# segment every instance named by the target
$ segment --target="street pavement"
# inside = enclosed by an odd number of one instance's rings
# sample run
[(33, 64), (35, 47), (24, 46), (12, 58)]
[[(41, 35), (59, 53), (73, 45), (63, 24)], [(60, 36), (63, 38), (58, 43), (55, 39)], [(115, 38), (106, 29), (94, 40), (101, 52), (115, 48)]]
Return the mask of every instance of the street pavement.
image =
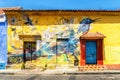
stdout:
[(42, 75), (38, 74), (34, 75), (2, 75), (1, 73), (0, 78), (0, 80), (120, 80), (120, 74), (96, 74), (92, 75), (94, 74), (88, 74), (90, 75), (86, 74), (72, 75), (62, 74), (64, 75)]
[(13, 69), (0, 70), (0, 80), (120, 80), (120, 70), (111, 70), (95, 71), (79, 71), (77, 67), (72, 68), (64, 67), (60, 68), (62, 67), (59, 67), (55, 69), (48, 69), (40, 70), (42, 69), (28, 70), (14, 70), (16, 69), (12, 70)]

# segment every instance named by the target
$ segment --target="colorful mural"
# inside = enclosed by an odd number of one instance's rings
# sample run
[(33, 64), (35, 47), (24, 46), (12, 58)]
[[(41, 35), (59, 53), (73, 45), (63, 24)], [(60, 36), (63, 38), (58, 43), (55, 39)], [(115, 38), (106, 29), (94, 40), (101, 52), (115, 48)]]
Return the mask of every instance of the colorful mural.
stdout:
[[(20, 15), (22, 16), (8, 16), (9, 20), (8, 21), (9, 24), (8, 29), (8, 65), (15, 65), (21, 68), (24, 63), (26, 68), (32, 66), (34, 66), (34, 68), (43, 66), (48, 65), (55, 65), (53, 66), (60, 65), (73, 65), (74, 67), (74, 62), (76, 59), (79, 63), (80, 47), (79, 39), (80, 35), (84, 34), (88, 32), (90, 28), (90, 24), (98, 20), (99, 19), (92, 19), (87, 17), (82, 19), (81, 21), (77, 21), (81, 23), (79, 24), (75, 24), (75, 18), (68, 17), (58, 16), (60, 17), (55, 17), (56, 20), (55, 21), (52, 25), (46, 25), (48, 24), (42, 25), (39, 24), (43, 22), (36, 19), (40, 19), (40, 16), (35, 17), (35, 16), (24, 14)], [(39, 35), (41, 36), (41, 40), (37, 40), (30, 42), (30, 40), (28, 38), (26, 42), (22, 39), (20, 39), (19, 35)], [(52, 18), (54, 18), (53, 16)], [(47, 18), (46, 20), (48, 20)], [(23, 52), (24, 50), (24, 54)]]
[[(120, 44), (119, 46), (120, 42), (119, 36), (120, 32), (120, 18), (118, 18), (120, 15), (119, 11), (89, 10), (82, 11), (80, 10), (67, 11), (62, 10), (58, 11), (36, 10), (24, 10), (18, 11), (20, 10), (12, 12), (13, 11), (7, 11), (5, 12), (7, 16), (7, 22), (6, 19), (5, 14), (1, 14), (0, 17), (0, 56), (0, 65), (0, 69), (5, 68), (6, 63), (7, 64), (7, 68), (12, 68), (16, 69), (17, 68), (21, 69), (26, 68), (26, 69), (37, 68), (43, 68), (45, 67), (50, 68), (54, 68), (57, 66), (61, 66), (65, 65), (70, 66), (71, 64), (74, 68), (76, 62), (81, 64), (82, 62), (80, 63), (81, 58), (84, 58), (81, 53), (83, 49), (85, 56), (86, 54), (86, 49), (87, 49), (85, 44), (86, 38), (83, 41), (83, 45), (82, 42), (80, 44), (80, 36), (83, 35), (88, 34), (94, 36), (95, 40), (96, 40), (96, 35), (99, 35), (100, 32), (101, 34), (102, 35), (107, 37), (103, 39), (102, 43), (103, 48), (96, 57), (97, 59), (97, 63), (96, 63), (98, 66), (98, 62), (104, 66), (109, 65), (120, 65)], [(81, 44), (82, 44), (84, 48), (80, 50)], [(97, 40), (97, 45), (99, 45), (100, 40)], [(103, 51), (103, 55), (99, 56), (102, 52)], [(77, 64), (76, 66), (83, 66), (78, 64)], [(98, 48), (102, 49), (102, 48), (97, 46), (97, 49)], [(101, 56), (103, 57), (102, 62), (101, 60)], [(84, 60), (85, 66), (86, 64)], [(85, 60), (87, 59), (82, 59)]]

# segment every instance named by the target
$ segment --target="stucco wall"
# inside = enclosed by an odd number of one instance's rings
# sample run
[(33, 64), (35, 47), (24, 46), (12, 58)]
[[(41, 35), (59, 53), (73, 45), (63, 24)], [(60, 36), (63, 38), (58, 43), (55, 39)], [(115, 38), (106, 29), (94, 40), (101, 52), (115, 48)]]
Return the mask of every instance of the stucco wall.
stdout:
[(120, 62), (120, 53), (119, 55), (120, 51), (120, 41), (119, 37), (120, 33), (120, 23), (108, 23), (104, 24), (95, 24), (91, 25), (94, 26), (91, 31), (92, 32), (97, 31), (103, 33), (106, 37), (104, 40), (104, 64), (119, 64)]
[[(53, 48), (56, 44), (56, 41), (57, 37), (61, 37), (61, 38), (68, 37), (66, 38), (75, 37), (72, 39), (75, 39), (77, 41), (73, 43), (73, 51), (70, 51), (69, 52), (69, 53), (66, 57), (66, 54), (60, 55), (57, 60), (59, 64), (68, 64), (66, 65), (74, 64), (75, 56), (76, 55), (79, 60), (80, 56), (80, 49), (79, 44), (80, 46), (79, 39), (80, 35), (81, 37), (81, 33), (77, 34), (78, 28), (80, 24), (80, 23), (85, 17), (89, 17), (91, 19), (95, 19), (99, 18), (97, 21), (91, 24), (90, 25), (90, 32), (99, 32), (105, 35), (106, 37), (104, 40), (104, 64), (120, 64), (120, 53), (119, 55), (120, 49), (120, 41), (119, 37), (120, 31), (120, 18), (119, 20), (120, 14), (116, 12), (100, 12), (102, 13), (94, 12), (48, 12), (22, 12), (24, 13), (16, 12), (7, 12), (8, 22), (8, 55), (23, 54), (23, 40), (19, 39), (19, 35), (33, 35), (38, 34), (42, 36), (42, 41), (41, 39), (42, 45), (41, 43), (40, 47), (47, 43), (48, 41), (49, 43), (49, 48), (45, 49), (38, 48), (42, 51), (41, 52), (40, 54), (44, 55), (51, 54), (55, 55), (51, 58), (49, 60), (47, 55), (47, 57), (39, 57), (35, 60), (32, 61), (34, 66), (39, 66), (47, 64), (56, 64), (56, 58), (54, 50), (52, 48), (52, 53), (50, 50), (47, 50), (52, 47)], [(11, 58), (11, 61), (14, 61), (10, 64), (15, 64), (20, 66), (23, 64), (20, 62), (16, 62), (14, 58)], [(32, 22), (32, 26), (31, 24), (25, 24), (26, 20), (26, 16), (28, 16)], [(75, 55), (74, 56), (72, 55), (74, 50)]]

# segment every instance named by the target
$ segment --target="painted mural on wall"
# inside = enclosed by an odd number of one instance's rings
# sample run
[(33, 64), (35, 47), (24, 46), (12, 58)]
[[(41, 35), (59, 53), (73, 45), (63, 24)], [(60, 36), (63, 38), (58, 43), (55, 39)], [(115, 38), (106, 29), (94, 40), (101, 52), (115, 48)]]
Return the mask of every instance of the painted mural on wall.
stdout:
[[(9, 17), (8, 24), (9, 24), (8, 29), (8, 65), (12, 65), (15, 64), (19, 66), (23, 65), (24, 60), (26, 65), (32, 65), (37, 66), (53, 64), (53, 65), (72, 64), (74, 64), (74, 60), (78, 60), (79, 62), (80, 48), (79, 37), (83, 34), (87, 33), (90, 29), (90, 24), (98, 20), (99, 19), (84, 18), (81, 20), (79, 24), (74, 24), (74, 18), (72, 18), (60, 17), (56, 19), (56, 23), (55, 23), (52, 25), (38, 25), (39, 21), (34, 19), (34, 17), (23, 14), (20, 18), (17, 16), (12, 17), (14, 16)], [(24, 42), (23, 44), (23, 40), (19, 38), (19, 35), (22, 35), (41, 35), (42, 40), (38, 40), (34, 42)], [(24, 55), (23, 50), (25, 50), (25, 58)], [(24, 43), (24, 48), (23, 46)]]

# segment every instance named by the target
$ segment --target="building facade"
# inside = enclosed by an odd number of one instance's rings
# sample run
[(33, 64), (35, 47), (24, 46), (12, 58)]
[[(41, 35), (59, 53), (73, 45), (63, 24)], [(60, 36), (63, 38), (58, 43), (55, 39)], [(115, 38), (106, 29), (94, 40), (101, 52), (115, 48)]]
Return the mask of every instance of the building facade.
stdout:
[[(101, 66), (107, 69), (119, 69), (120, 63), (120, 41), (119, 37), (120, 31), (120, 11), (94, 10), (25, 10), (20, 9), (16, 10), (4, 10), (5, 13), (7, 18), (7, 26), (3, 28), (8, 30), (5, 31), (7, 32), (6, 36), (7, 41), (6, 48), (7, 53), (5, 52), (7, 54), (6, 59), (6, 64), (7, 68), (20, 69), (29, 68), (27, 69), (43, 68), (45, 67), (50, 68), (54, 68), (57, 66), (66, 66), (71, 67), (78, 66), (81, 71), (81, 67), (92, 66)], [(1, 54), (4, 54), (2, 48), (1, 50)], [(0, 39), (3, 40), (2, 37)]]

